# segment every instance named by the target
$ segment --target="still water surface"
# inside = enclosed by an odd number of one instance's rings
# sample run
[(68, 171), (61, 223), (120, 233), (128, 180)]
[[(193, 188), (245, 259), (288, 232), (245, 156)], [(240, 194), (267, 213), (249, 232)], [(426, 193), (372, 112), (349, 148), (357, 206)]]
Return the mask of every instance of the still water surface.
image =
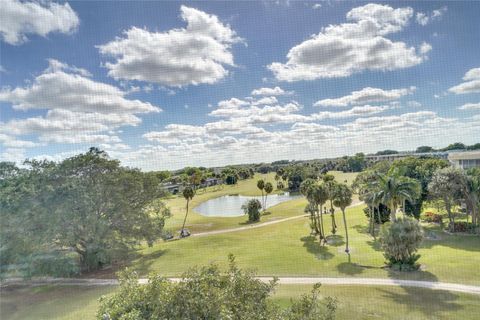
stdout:
[[(240, 216), (244, 214), (244, 213), (241, 207), (245, 202), (251, 199), (257, 199), (262, 203), (261, 196), (226, 195), (206, 201), (194, 208), (194, 210), (204, 216), (231, 217)], [(291, 195), (287, 192), (282, 194), (272, 194), (268, 195), (266, 205), (267, 208), (278, 204), (287, 201), (299, 198), (301, 195)]]

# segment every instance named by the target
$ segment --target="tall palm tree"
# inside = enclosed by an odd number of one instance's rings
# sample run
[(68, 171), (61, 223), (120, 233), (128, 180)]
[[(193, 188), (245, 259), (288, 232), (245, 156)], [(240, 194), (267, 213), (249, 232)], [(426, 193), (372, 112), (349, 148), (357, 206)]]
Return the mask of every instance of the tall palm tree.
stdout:
[(376, 181), (373, 185), (378, 191), (378, 195), (382, 203), (386, 205), (391, 210), (390, 219), (392, 222), (396, 221), (396, 212), (399, 206), (403, 204), (407, 199), (411, 204), (417, 199), (420, 194), (421, 187), (419, 181), (399, 175), (397, 171), (393, 171), (386, 175), (376, 174)]
[(335, 234), (336, 232), (337, 227), (335, 219), (335, 212), (334, 205), (333, 203), (336, 196), (337, 189), (339, 184), (334, 180), (336, 178), (332, 175), (330, 174), (326, 174), (322, 176), (322, 179), (327, 190), (329, 203), (330, 203), (330, 211), (332, 222), (332, 231), (331, 229), (332, 234)]
[(183, 195), (187, 202), (186, 205), (186, 212), (182, 227), (181, 231), (181, 235), (183, 235), (185, 225), (187, 217), (189, 210), (189, 204), (190, 200), (192, 200), (195, 194), (195, 190), (190, 186), (186, 186), (183, 191)]
[(265, 210), (264, 203), (264, 191), (265, 183), (263, 179), (261, 179), (257, 181), (257, 188), (261, 190), (262, 196), (261, 195), (262, 199), (262, 204), (263, 210)]
[(340, 208), (341, 209), (343, 218), (345, 231), (346, 241), (346, 247), (345, 251), (348, 255), (349, 251), (349, 245), (348, 230), (345, 212), (346, 207), (350, 206), (352, 202), (352, 198), (353, 194), (352, 190), (346, 185), (342, 184), (338, 186), (338, 189), (334, 201), (334, 205)]
[(322, 209), (324, 205), (328, 199), (328, 194), (327, 190), (323, 184), (314, 184), (309, 188), (308, 193), (308, 197), (312, 199), (312, 202), (316, 203), (317, 209), (317, 222), (319, 223), (320, 239), (321, 242), (326, 243), (326, 239), (324, 230), (323, 217), (323, 213)]
[(266, 182), (268, 183), (265, 183), (264, 189), (266, 194), (265, 195), (265, 203), (264, 205), (266, 210), (267, 201), (267, 198), (269, 194), (273, 191), (273, 186), (270, 182)]
[(381, 218), (380, 211), (379, 207), (381, 203), (380, 195), (378, 190), (375, 190), (374, 186), (370, 184), (370, 186), (367, 185), (367, 189), (363, 191), (360, 197), (364, 202), (368, 205), (370, 214), (370, 233), (376, 241), (375, 228), (375, 213), (376, 211), (379, 223), (381, 223)]

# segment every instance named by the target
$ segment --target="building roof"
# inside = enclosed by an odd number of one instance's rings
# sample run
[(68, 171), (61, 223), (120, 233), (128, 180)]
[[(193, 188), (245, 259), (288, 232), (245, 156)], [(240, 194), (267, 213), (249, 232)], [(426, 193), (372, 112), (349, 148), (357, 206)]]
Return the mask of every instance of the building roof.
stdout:
[(480, 159), (480, 151), (472, 151), (468, 152), (460, 152), (450, 153), (448, 157), (449, 160), (475, 160)]

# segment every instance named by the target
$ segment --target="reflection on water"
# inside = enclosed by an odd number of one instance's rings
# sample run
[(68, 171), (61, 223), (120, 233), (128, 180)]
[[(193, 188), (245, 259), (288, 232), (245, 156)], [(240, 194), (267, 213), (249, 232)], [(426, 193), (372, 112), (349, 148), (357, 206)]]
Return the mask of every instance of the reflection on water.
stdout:
[[(208, 200), (193, 209), (202, 215), (206, 216), (231, 217), (240, 216), (244, 214), (241, 207), (247, 200), (253, 199), (257, 199), (262, 202), (261, 196), (228, 195)], [(282, 194), (274, 194), (268, 195), (266, 205), (267, 208), (286, 201), (299, 198), (301, 195), (291, 195), (287, 192)]]

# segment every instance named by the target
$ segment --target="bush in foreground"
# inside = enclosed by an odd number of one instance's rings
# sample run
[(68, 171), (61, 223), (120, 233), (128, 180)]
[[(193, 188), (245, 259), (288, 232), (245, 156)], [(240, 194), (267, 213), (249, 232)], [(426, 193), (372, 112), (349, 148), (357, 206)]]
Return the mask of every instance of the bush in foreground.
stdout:
[(310, 294), (302, 296), (300, 300), (294, 301), (289, 308), (283, 309), (271, 301), (270, 297), (276, 284), (276, 280), (265, 283), (255, 278), (254, 273), (242, 270), (237, 267), (232, 256), (230, 256), (230, 266), (226, 273), (222, 272), (218, 266), (214, 265), (192, 269), (184, 274), (180, 282), (173, 282), (157, 275), (150, 278), (147, 284), (142, 285), (138, 283), (138, 277), (135, 272), (125, 271), (120, 274), (120, 288), (114, 295), (101, 297), (97, 320), (111, 320), (196, 319), (227, 319), (248, 320), (252, 319), (267, 320), (327, 320), (334, 319), (336, 307), (336, 301), (331, 298), (319, 299), (319, 284), (315, 286)]
[(423, 231), (418, 221), (410, 218), (398, 218), (395, 222), (384, 225), (381, 230), (380, 239), (381, 246), (384, 251), (384, 255), (388, 262), (389, 266), (396, 270), (407, 271), (418, 269), (419, 265), (415, 262), (421, 257), (416, 253), (423, 239)]

